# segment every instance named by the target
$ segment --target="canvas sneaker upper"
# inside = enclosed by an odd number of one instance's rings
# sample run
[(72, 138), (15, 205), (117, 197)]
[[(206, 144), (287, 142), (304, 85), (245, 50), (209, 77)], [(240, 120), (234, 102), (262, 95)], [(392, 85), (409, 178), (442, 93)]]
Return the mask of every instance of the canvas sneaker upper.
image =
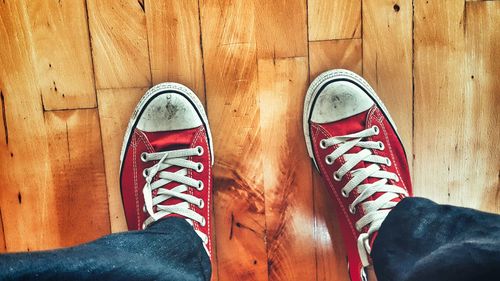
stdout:
[(213, 159), (211, 138), (206, 115), (200, 102), (194, 93), (185, 86), (174, 83), (162, 83), (150, 89), (140, 101), (131, 119), (125, 135), (121, 156), (120, 183), (126, 219), (129, 230), (137, 230), (142, 229), (162, 218), (171, 217), (181, 217), (191, 224), (203, 243), (210, 257), (212, 249), (211, 233), (212, 229), (211, 217), (212, 203), (212, 167)]
[(403, 198), (411, 195), (412, 191), (408, 165), (404, 149), (392, 120), (385, 107), (373, 90), (363, 78), (347, 70), (332, 70), (319, 75), (311, 84), (307, 93), (304, 108), (304, 129), (308, 151), (320, 173), (329, 193), (334, 201), (348, 256), (349, 270), (352, 281), (366, 280), (364, 268), (370, 264), (370, 251), (378, 230), (391, 209)]

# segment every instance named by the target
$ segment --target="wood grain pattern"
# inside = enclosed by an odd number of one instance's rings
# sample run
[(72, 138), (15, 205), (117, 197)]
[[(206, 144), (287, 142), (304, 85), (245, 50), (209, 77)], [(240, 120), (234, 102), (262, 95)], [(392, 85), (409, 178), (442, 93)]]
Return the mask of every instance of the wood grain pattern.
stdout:
[(491, 62), (492, 58), (498, 57), (498, 46), (499, 32), (493, 26), (498, 23), (498, 2), (481, 2), (467, 3), (455, 1), (422, 1), (415, 4), (415, 112), (414, 138), (415, 146), (414, 178), (417, 194), (426, 196), (443, 203), (452, 203), (495, 212), (499, 212), (499, 184), (497, 175), (499, 170), (498, 149), (491, 132), (498, 136), (498, 84), (497, 79), (499, 72), (498, 64)]
[(261, 142), (266, 145), (262, 146), (264, 186), (265, 193), (268, 265), (269, 280), (314, 280), (316, 271), (314, 260), (315, 256), (314, 248), (309, 241), (313, 240), (314, 220), (312, 198), (311, 164), (308, 158), (301, 128), (303, 101), (307, 86), (308, 78), (308, 66), (306, 57), (298, 57), (282, 59), (263, 59), (258, 61), (259, 94), (260, 98)]
[(258, 58), (274, 58), (303, 57), (307, 56), (307, 9), (305, 0), (274, 1), (262, 0), (257, 0), (255, 5), (256, 15), (256, 34)]
[[(465, 95), (467, 107), (463, 116), (465, 125), (471, 130), (465, 137), (468, 147), (474, 149), (474, 157), (464, 159), (469, 162), (463, 166), (467, 169), (461, 177), (466, 179), (458, 193), (461, 200), (454, 201), (461, 205), (466, 205), (496, 213), (500, 213), (500, 185), (498, 176), (500, 168), (500, 148), (496, 142), (500, 135), (499, 125), (500, 117), (498, 110), (500, 102), (500, 66), (497, 60), (500, 56), (500, 31), (497, 26), (500, 21), (500, 1), (481, 3), (466, 3), (466, 47), (468, 54), (466, 64), (470, 73), (464, 72), (464, 78), (466, 85)], [(474, 186), (481, 189), (481, 193), (466, 187)]]
[(32, 48), (31, 55), (42, 97), (44, 109), (47, 110), (96, 107), (96, 102), (93, 75), (85, 1), (79, 0), (77, 1), (20, 1), (20, 5), (23, 6), (30, 36), (30, 44)]
[(319, 41), (309, 43), (310, 81), (314, 80), (318, 75), (325, 71), (336, 68), (342, 68), (351, 70), (361, 75), (362, 73), (362, 39), (349, 39), (347, 40), (341, 40)]
[(203, 70), (203, 64), (201, 50), (200, 34), (199, 9), (197, 0), (173, 0), (169, 1), (149, 1), (145, 3), (149, 46), (149, 50), (151, 61), (151, 71), (153, 84), (167, 81), (171, 81), (181, 83), (189, 87), (204, 101), (205, 97)]
[[(0, 162), (10, 167), (9, 172), (0, 174), (2, 185), (0, 199), (6, 246), (8, 251), (35, 250), (71, 245), (96, 238), (108, 232), (109, 221), (106, 217), (108, 212), (104, 176), (100, 135), (95, 129), (98, 125), (97, 113), (96, 109), (86, 110), (70, 110), (58, 112), (44, 112), (36, 73), (28, 53), (30, 41), (27, 22), (23, 20), (25, 13), (22, 3), (6, 2), (1, 4), (0, 12), (1, 18), (0, 38), (6, 51), (1, 52), (1, 76), (2, 109), (4, 136), (0, 149)], [(78, 211), (83, 209), (89, 209), (84, 213)], [(71, 162), (71, 158), (80, 160)], [(88, 177), (81, 176), (88, 173)]]
[(133, 0), (121, 0), (117, 1), (97, 0), (88, 0), (87, 3), (92, 44), (92, 52), (94, 64), (94, 71), (97, 89), (116, 88), (139, 87), (148, 87), (151, 83), (151, 75), (148, 48), (145, 11), (141, 1)]
[(103, 154), (105, 166), (110, 220), (112, 232), (118, 232), (127, 230), (120, 190), (119, 176), (120, 154), (124, 135), (131, 115), (140, 99), (147, 90), (147, 88), (129, 88), (127, 89), (106, 89), (97, 91), (97, 97), (99, 105), (99, 116), (102, 138)]
[(309, 38), (310, 41), (360, 38), (362, 26), (361, 19), (361, 0), (331, 0), (327, 1), (319, 0), (308, 0), (308, 16)]
[[(45, 209), (49, 211), (48, 215), (57, 218), (56, 225), (51, 225), (51, 234), (58, 237), (60, 246), (69, 246), (96, 239), (110, 232), (109, 212), (105, 178), (104, 164), (100, 132), (95, 128), (99, 128), (99, 117), (96, 109), (88, 109), (84, 110), (72, 110), (45, 112), (44, 117), (47, 134), (48, 153), (50, 157), (48, 176), (53, 178), (51, 186), (40, 187), (40, 194), (27, 192), (30, 199), (34, 201), (38, 200), (42, 211)], [(58, 233), (53, 233), (56, 228)], [(55, 216), (50, 212), (56, 212)]]
[[(27, 191), (38, 190), (39, 185), (51, 187), (52, 179), (48, 177), (43, 165), (39, 167), (39, 163), (47, 163), (49, 159), (47, 148), (41, 99), (31, 61), (28, 29), (25, 24), (23, 11), (18, 2), (0, 2), (0, 40), (4, 51), (0, 52), (0, 81), (3, 125), (0, 158), (2, 165), (2, 173), (0, 173), (0, 181), (2, 185), (0, 192), (2, 219), (7, 251), (23, 250), (47, 247), (47, 244), (58, 244), (53, 240), (42, 237), (43, 233), (35, 230), (48, 229), (44, 227), (49, 219), (56, 219), (43, 214), (36, 216), (30, 216), (26, 207), (41, 210), (34, 193), (31, 199), (25, 196), (23, 205), (19, 203), (18, 197), (21, 193), (21, 202)], [(13, 170), (8, 173), (3, 171), (8, 166)], [(26, 138), (30, 138), (29, 143), (22, 140)], [(17, 224), (20, 220), (23, 224)], [(20, 101), (21, 96), (24, 102)]]
[(308, 82), (307, 39), (307, 20), (306, 1), (300, 0), (291, 1), (256, 1), (255, 11), (258, 16), (255, 18), (258, 73), (258, 90), (260, 113), (260, 123), (262, 150), (263, 177), (265, 204), (268, 276), (269, 280), (306, 280), (315, 278), (314, 249), (309, 242), (313, 239), (313, 225), (314, 217), (313, 213), (311, 168), (305, 148), (301, 126), (303, 101)]
[[(254, 9), (253, 3), (249, 1), (226, 1), (204, 0), (200, 2), (202, 34), (211, 34), (203, 39), (203, 47), (205, 66), (207, 108), (213, 133), (215, 157), (214, 177), (215, 189), (215, 224), (219, 280), (267, 280), (267, 257), (265, 241), (265, 211), (262, 173), (261, 144), (259, 122), (260, 117), (257, 90), (257, 76)], [(245, 31), (238, 27), (245, 26)]]
[[(334, 209), (333, 202), (316, 169), (313, 172), (315, 227), (314, 237), (316, 252), (316, 262), (317, 280), (325, 281), (328, 280), (349, 280), (348, 274), (347, 259), (338, 221)], [(310, 42), (309, 47), (310, 79), (311, 81), (319, 74), (330, 69), (339, 68), (349, 69), (359, 74), (362, 72), (362, 41), (359, 39), (352, 39), (348, 40), (341, 40)]]
[(412, 108), (413, 102), (412, 81), (412, 0), (393, 1), (381, 0), (364, 0), (363, 5), (363, 74), (365, 78), (372, 86), (387, 107), (398, 129), (399, 134), (404, 144), (410, 167), (412, 163), (413, 115)]

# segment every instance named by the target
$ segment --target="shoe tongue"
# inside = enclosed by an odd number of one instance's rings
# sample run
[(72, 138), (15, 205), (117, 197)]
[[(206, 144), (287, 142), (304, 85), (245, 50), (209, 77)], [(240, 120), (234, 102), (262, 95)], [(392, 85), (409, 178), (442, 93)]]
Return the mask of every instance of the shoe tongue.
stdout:
[(366, 122), (368, 111), (363, 112), (345, 119), (339, 120), (331, 123), (321, 124), (321, 126), (325, 128), (328, 132), (332, 132), (332, 136), (338, 136), (351, 134), (356, 133), (365, 129), (366, 129)]
[[(337, 121), (327, 124), (322, 124), (323, 127), (334, 136), (340, 136), (352, 134), (357, 133), (361, 131), (366, 129), (367, 119), (369, 110), (363, 112), (345, 119)], [(346, 153), (350, 154), (354, 154), (360, 152), (362, 148), (356, 146), (351, 149)], [(351, 170), (368, 167), (364, 162), (360, 162)], [(363, 183), (371, 183), (376, 181), (376, 179), (367, 178)]]
[[(191, 129), (161, 132), (143, 132), (147, 137), (150, 144), (155, 152), (161, 152), (173, 150), (184, 149), (190, 148), (196, 134), (199, 130), (199, 127)], [(183, 200), (176, 198), (171, 198), (159, 204), (164, 206), (173, 205), (184, 202)], [(161, 188), (170, 190), (179, 185), (181, 183), (171, 182), (161, 187)], [(174, 173), (183, 168), (180, 167), (172, 166), (161, 171), (165, 171)], [(183, 218), (183, 216), (176, 214), (169, 214), (164, 217), (179, 217)], [(153, 198), (157, 196), (158, 190), (157, 188), (153, 193)], [(158, 177), (159, 171), (153, 181), (153, 182), (159, 179)], [(150, 162), (151, 166), (157, 163), (159, 161)]]
[[(332, 132), (332, 136), (336, 136), (345, 135), (351, 134), (359, 132), (368, 128), (368, 118), (372, 115), (368, 113), (370, 113), (378, 108), (370, 109), (361, 113), (348, 118), (327, 124), (320, 125), (325, 128), (328, 132)], [(371, 164), (369, 163), (361, 162), (352, 169), (353, 170), (361, 168), (365, 168)], [(377, 192), (366, 200), (375, 200), (384, 194), (384, 192)], [(378, 178), (366, 178), (361, 184), (373, 183), (379, 180)], [(350, 150), (346, 153), (353, 154), (360, 152), (363, 149), (359, 147), (355, 147)], [(370, 237), (370, 244), (371, 246), (376, 237), (378, 232), (374, 232)], [(397, 198), (392, 201), (401, 201)], [(365, 230), (362, 232), (368, 231), (368, 225)]]
[(178, 130), (174, 131), (156, 132), (143, 132), (147, 137), (151, 145), (156, 152), (172, 150), (189, 148), (193, 140), (195, 135), (199, 130), (199, 128), (192, 128), (194, 129)]

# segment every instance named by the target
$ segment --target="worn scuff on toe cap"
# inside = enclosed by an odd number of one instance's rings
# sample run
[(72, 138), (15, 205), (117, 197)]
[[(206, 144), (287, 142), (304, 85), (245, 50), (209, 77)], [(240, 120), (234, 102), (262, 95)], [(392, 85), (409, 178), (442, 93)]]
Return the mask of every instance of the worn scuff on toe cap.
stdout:
[(333, 122), (347, 118), (368, 110), (374, 103), (370, 97), (359, 87), (351, 82), (343, 81), (338, 81), (328, 84), (320, 93), (315, 102), (314, 109), (311, 116), (311, 121), (320, 124)]
[(143, 131), (148, 132), (164, 131), (181, 130), (194, 128), (202, 125), (202, 121), (193, 105), (186, 98), (179, 94), (173, 93), (165, 93), (156, 97), (147, 105), (139, 119), (137, 124), (137, 128)]

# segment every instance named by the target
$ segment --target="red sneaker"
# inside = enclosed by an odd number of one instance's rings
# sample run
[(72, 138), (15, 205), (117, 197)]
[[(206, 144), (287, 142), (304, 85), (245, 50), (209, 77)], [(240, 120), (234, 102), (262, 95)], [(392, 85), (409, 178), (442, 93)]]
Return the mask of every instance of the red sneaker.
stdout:
[(166, 217), (181, 217), (191, 224), (202, 240), (210, 257), (212, 249), (211, 233), (212, 187), (212, 174), (211, 167), (213, 163), (212, 141), (207, 119), (203, 106), (195, 94), (185, 86), (175, 83), (162, 83), (148, 90), (137, 106), (129, 123), (124, 139), (120, 160), (120, 182), (125, 214), (129, 230), (143, 229), (153, 222)]
[(383, 103), (364, 79), (352, 72), (345, 70), (332, 70), (321, 74), (311, 83), (305, 99), (303, 124), (306, 143), (309, 155), (313, 160), (321, 175), (331, 196), (336, 203), (336, 209), (348, 256), (349, 272), (352, 281), (367, 280), (364, 268), (370, 264), (370, 251), (378, 230), (391, 209), (403, 198), (411, 195), (412, 190), (408, 165), (404, 149), (393, 122)]

